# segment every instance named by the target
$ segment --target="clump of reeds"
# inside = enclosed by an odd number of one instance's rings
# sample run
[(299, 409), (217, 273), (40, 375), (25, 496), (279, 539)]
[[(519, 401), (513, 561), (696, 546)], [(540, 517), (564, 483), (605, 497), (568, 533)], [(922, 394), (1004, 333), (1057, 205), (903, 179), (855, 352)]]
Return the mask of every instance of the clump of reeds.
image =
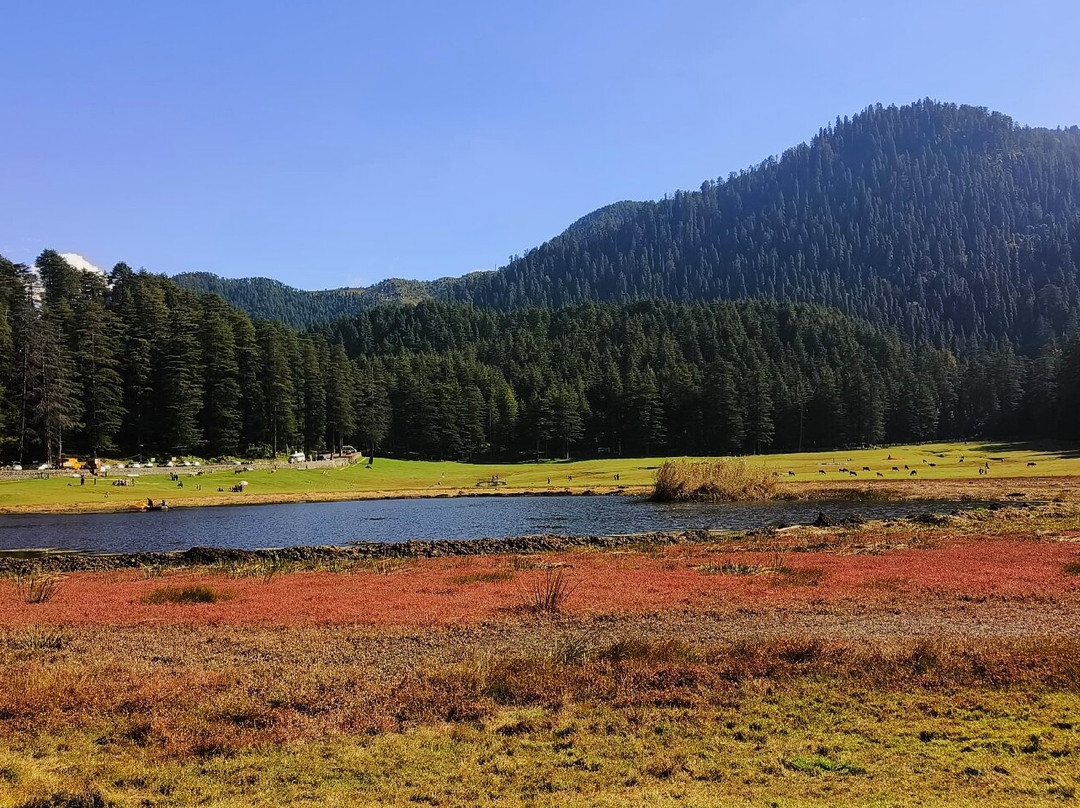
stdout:
[(717, 502), (757, 501), (772, 499), (777, 495), (779, 489), (777, 477), (762, 466), (753, 466), (740, 458), (720, 458), (704, 461), (670, 460), (663, 463), (657, 472), (652, 499), (656, 501), (675, 502), (680, 501)]
[(188, 585), (186, 586), (166, 586), (155, 589), (142, 598), (143, 602), (149, 604), (197, 604), (214, 603), (230, 599), (232, 594), (207, 585)]
[(16, 576), (15, 581), (16, 587), (22, 600), (29, 604), (39, 604), (47, 602), (53, 599), (63, 585), (63, 578), (58, 575), (46, 574), (38, 572), (32, 572), (27, 574)]
[(541, 577), (536, 578), (526, 592), (525, 605), (528, 610), (538, 614), (545, 613), (554, 614), (562, 610), (574, 587), (562, 570), (549, 570)]

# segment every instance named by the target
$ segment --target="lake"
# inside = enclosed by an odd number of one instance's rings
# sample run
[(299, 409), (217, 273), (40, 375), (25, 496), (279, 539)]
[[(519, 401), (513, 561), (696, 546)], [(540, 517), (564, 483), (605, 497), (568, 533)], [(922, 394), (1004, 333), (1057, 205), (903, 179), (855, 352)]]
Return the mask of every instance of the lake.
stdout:
[(101, 553), (184, 550), (196, 545), (246, 549), (319, 544), (345, 544), (351, 541), (401, 542), (411, 540), (496, 538), (543, 533), (568, 535), (619, 534), (698, 528), (745, 530), (780, 523), (812, 522), (821, 509), (832, 517), (899, 518), (926, 512), (944, 513), (959, 508), (973, 508), (973, 503), (937, 502), (785, 502), (710, 505), (692, 504), (660, 504), (622, 496), (510, 496), (431, 499), (408, 499), (177, 509), (167, 512), (69, 515), (0, 515), (0, 550), (35, 549), (72, 550)]

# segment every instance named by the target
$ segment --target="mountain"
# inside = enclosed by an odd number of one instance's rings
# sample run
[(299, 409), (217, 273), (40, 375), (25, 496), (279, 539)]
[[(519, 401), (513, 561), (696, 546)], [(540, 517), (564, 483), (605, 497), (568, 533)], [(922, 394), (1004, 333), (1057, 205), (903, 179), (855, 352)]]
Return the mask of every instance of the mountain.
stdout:
[(812, 139), (750, 169), (655, 202), (622, 202), (596, 211), (498, 271), (427, 283), (392, 281), (366, 289), (303, 293), (269, 281), (234, 281), (185, 275), (178, 282), (198, 291), (216, 291), (251, 314), (303, 325), (351, 314), (385, 300), (412, 301), (433, 297), (507, 310), (523, 306), (559, 307), (585, 301), (625, 302), (640, 299), (700, 301), (762, 297), (823, 304), (882, 325), (896, 327), (915, 340), (928, 339), (962, 349), (1006, 339), (1028, 351), (1075, 325), (1080, 295), (1080, 131), (1075, 127), (1055, 130), (1020, 126), (1007, 116), (981, 108), (925, 100), (903, 107), (872, 106), (852, 118), (838, 119)]

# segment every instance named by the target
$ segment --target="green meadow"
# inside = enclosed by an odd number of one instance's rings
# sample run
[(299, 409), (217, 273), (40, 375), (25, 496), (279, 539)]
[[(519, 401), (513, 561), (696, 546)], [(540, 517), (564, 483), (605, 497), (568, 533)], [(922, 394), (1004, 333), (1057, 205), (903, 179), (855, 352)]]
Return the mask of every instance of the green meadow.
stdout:
[[(124, 470), (81, 486), (78, 473), (52, 472), (49, 479), (0, 480), (0, 510), (52, 510), (113, 509), (135, 506), (150, 499), (185, 505), (326, 499), (385, 496), (433, 496), (477, 492), (617, 490), (620, 486), (634, 491), (653, 484), (655, 469), (667, 458), (634, 458), (482, 464), (445, 461), (417, 461), (377, 458), (370, 468), (363, 461), (340, 469), (281, 465), (276, 469), (262, 468), (237, 474), (232, 471), (198, 473), (193, 467), (179, 470), (181, 487), (163, 474)], [(989, 477), (1035, 477), (1080, 475), (1080, 448), (1058, 444), (938, 443), (881, 448), (751, 456), (749, 462), (764, 465), (787, 481), (799, 483), (846, 482), (854, 480), (910, 480), (914, 469), (919, 480), (978, 479), (978, 468), (989, 462)], [(229, 491), (240, 480), (249, 483), (241, 494)], [(132, 479), (135, 484), (122, 487), (111, 485), (115, 479)]]

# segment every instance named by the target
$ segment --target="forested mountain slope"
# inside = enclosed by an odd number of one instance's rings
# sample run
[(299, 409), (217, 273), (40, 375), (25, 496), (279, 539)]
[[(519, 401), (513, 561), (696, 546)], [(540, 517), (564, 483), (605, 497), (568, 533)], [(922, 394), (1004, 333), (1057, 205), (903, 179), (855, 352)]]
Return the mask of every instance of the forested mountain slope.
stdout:
[(1000, 113), (926, 100), (905, 107), (873, 107), (822, 130), (815, 138), (751, 169), (653, 203), (618, 203), (587, 215), (561, 234), (498, 271), (400, 288), (305, 293), (264, 282), (180, 278), (191, 289), (218, 292), (253, 315), (280, 318), (297, 325), (333, 319), (385, 300), (452, 299), (502, 309), (529, 306), (557, 307), (584, 301), (623, 302), (638, 299), (698, 301), (760, 297), (818, 303), (961, 350), (1006, 338), (1030, 353), (1052, 336), (1063, 336), (1075, 322), (1080, 290), (1080, 129), (1053, 130), (1022, 127)]
[(299, 446), (308, 452), (349, 443), (408, 457), (466, 458), (492, 455), (621, 453), (634, 454), (749, 452), (963, 436), (1080, 437), (1080, 334), (1061, 345), (1051, 340), (1031, 359), (1018, 355), (1008, 342), (958, 355), (947, 349), (903, 339), (899, 332), (817, 305), (772, 301), (582, 303), (556, 310), (532, 307), (501, 311), (451, 301), (387, 304), (301, 332), (273, 320), (252, 319), (213, 294), (193, 294), (167, 278), (118, 264), (107, 277), (77, 270), (48, 250), (37, 261), (44, 292), (38, 300), (31, 270), (0, 258), (0, 458), (22, 462), (59, 459), (70, 454), (138, 456), (270, 454)]

